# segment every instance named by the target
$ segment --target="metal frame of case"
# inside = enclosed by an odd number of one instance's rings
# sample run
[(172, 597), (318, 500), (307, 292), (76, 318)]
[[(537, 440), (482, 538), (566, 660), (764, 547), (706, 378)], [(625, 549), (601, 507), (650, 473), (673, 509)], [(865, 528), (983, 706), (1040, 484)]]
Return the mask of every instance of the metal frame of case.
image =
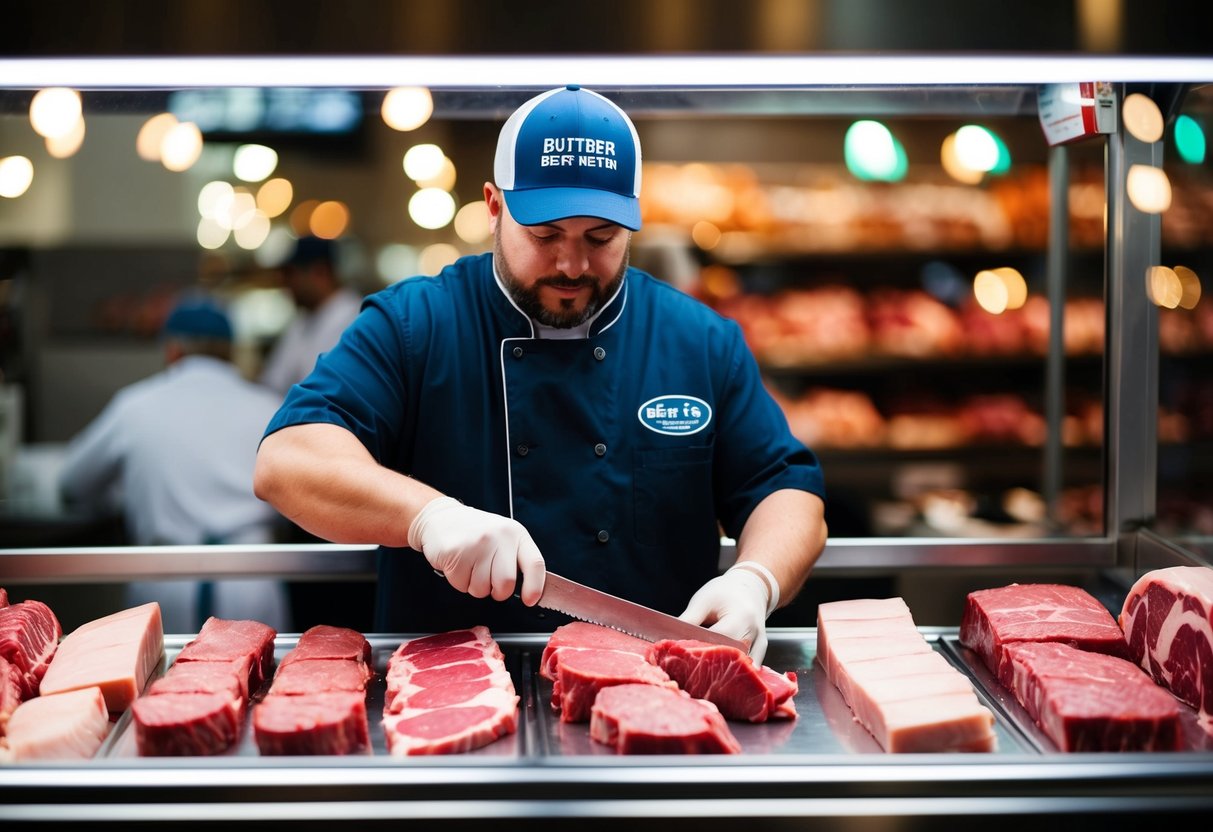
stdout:
[[(500, 761), (477, 757), (417, 761), (351, 760), (105, 760), (86, 765), (33, 765), (0, 769), (0, 817), (11, 823), (216, 823), (228, 820), (320, 826), (353, 819), (375, 822), (458, 820), (469, 827), (517, 819), (536, 827), (615, 826), (621, 820), (664, 827), (723, 828), (742, 821), (778, 828), (826, 818), (837, 828), (870, 828), (882, 818), (912, 829), (971, 823), (1066, 823), (1093, 816), (1114, 827), (1160, 813), (1208, 817), (1213, 810), (1213, 752), (1177, 754), (1051, 755), (794, 755), (742, 759), (645, 760), (586, 757)], [(302, 85), (380, 89), (406, 83), (428, 85), (449, 108), (502, 114), (556, 77), (618, 92), (639, 108), (755, 114), (1023, 114), (1032, 112), (1037, 84), (1097, 80), (1128, 86), (1213, 84), (1213, 60), (1179, 58), (852, 56), (721, 56), (582, 58), (562, 57), (0, 60), (0, 92), (60, 85), (96, 90), (168, 89), (187, 86)], [(1105, 533), (1095, 538), (1020, 540), (952, 539), (831, 539), (816, 571), (900, 572), (914, 569), (1012, 567), (1025, 573), (1058, 568), (1132, 575), (1168, 564), (1207, 564), (1200, 548), (1177, 545), (1147, 530), (1155, 505), (1159, 316), (1145, 295), (1143, 273), (1159, 260), (1159, 218), (1138, 212), (1124, 196), (1129, 166), (1161, 161), (1162, 147), (1136, 141), (1122, 129), (1107, 137), (1107, 335), (1105, 377)], [(120, 582), (136, 578), (278, 576), (342, 579), (374, 577), (374, 547), (337, 545), (0, 549), (0, 583)], [(1056, 300), (1064, 283), (1065, 212), (1055, 211), (1050, 235), (1049, 294)], [(1046, 394), (1047, 415), (1055, 428), (1060, 417), (1060, 319), (1055, 319)], [(1054, 148), (1050, 157), (1052, 198), (1065, 200), (1066, 149)], [(1047, 447), (1047, 464), (1057, 468), (1059, 450)]]

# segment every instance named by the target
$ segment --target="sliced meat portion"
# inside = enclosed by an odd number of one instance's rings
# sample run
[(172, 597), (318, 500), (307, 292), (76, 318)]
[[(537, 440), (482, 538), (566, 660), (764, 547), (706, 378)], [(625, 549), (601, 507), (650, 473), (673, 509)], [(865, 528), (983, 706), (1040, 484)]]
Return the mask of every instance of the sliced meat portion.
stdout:
[(299, 695), (309, 693), (331, 691), (342, 691), (365, 692), (372, 673), (364, 662), (341, 659), (319, 659), (289, 663), (284, 660), (275, 673), (268, 695)]
[(560, 721), (568, 723), (589, 721), (596, 696), (605, 688), (623, 684), (648, 684), (677, 689), (677, 685), (664, 670), (644, 657), (633, 653), (610, 650), (583, 650), (561, 651), (557, 658), (557, 677), (553, 686), (552, 707), (560, 712)]
[(255, 695), (272, 672), (274, 641), (277, 634), (273, 628), (260, 622), (249, 620), (230, 620), (211, 617), (204, 624), (197, 637), (187, 644), (177, 656), (176, 663), (196, 661), (232, 661), (247, 657), (251, 658), (248, 690)]
[(101, 689), (94, 686), (51, 695), (39, 696), (22, 703), (10, 717), (6, 741), (8, 758), (14, 761), (85, 759), (93, 758), (110, 730), (109, 715)]
[(390, 753), (397, 756), (461, 753), (481, 747), (516, 731), (519, 699), (499, 646), (484, 626), (425, 636), (401, 644), (389, 659), (386, 676), (387, 690), (382, 721)]
[(1129, 646), (1130, 658), (1151, 674), (1155, 681), (1165, 686), (1179, 699), (1197, 710), (1199, 722), (1206, 732), (1213, 733), (1213, 568), (1180, 566), (1155, 570), (1142, 575), (1130, 589), (1118, 619)]
[(278, 695), (268, 696), (253, 708), (253, 725), (257, 747), (261, 755), (345, 755), (370, 751), (368, 719), (363, 692), (333, 691), (292, 696)]
[(228, 695), (232, 701), (238, 703), (237, 712), (242, 715), (244, 705), (248, 698), (248, 670), (250, 659), (246, 658), (229, 662), (196, 662), (174, 663), (163, 677), (154, 681), (146, 691), (148, 696), (170, 693), (223, 693)]
[(110, 715), (124, 712), (141, 693), (163, 656), (163, 628), (159, 603), (152, 602), (88, 622), (66, 636), (60, 644), (40, 686), (41, 695), (48, 695), (95, 686), (101, 687)]
[(615, 747), (620, 754), (740, 754), (741, 748), (718, 709), (710, 702), (692, 697), (684, 691), (647, 684), (624, 684), (605, 688), (599, 693), (593, 705), (590, 722), (590, 735), (594, 741)]
[(976, 652), (1004, 686), (1010, 687), (1010, 667), (1002, 655), (1006, 645), (1019, 642), (1057, 642), (1093, 652), (1128, 658), (1128, 646), (1120, 628), (1106, 607), (1086, 591), (1074, 586), (1054, 584), (1013, 584), (1008, 586), (975, 591), (968, 594), (959, 632), (959, 641)]
[(410, 710), (397, 714), (385, 714), (383, 721), (389, 753), (396, 756), (437, 755), (464, 753), (483, 747), (517, 730), (517, 699), (511, 707), (491, 705), (465, 705), (427, 710)]
[(294, 662), (316, 660), (344, 660), (361, 663), (368, 666), (371, 662), (371, 645), (363, 634), (353, 629), (326, 625), (317, 625), (302, 633), (295, 647), (291, 649), (279, 664), (279, 672)]
[(0, 740), (5, 736), (7, 724), (12, 714), (23, 701), (23, 675), (16, 666), (10, 663), (7, 659), (0, 657)]
[(780, 674), (769, 668), (757, 666), (747, 654), (737, 648), (690, 640), (664, 640), (651, 645), (647, 657), (650, 662), (659, 667), (691, 697), (711, 701), (725, 718), (753, 722), (764, 722), (772, 718), (795, 717), (795, 710), (788, 704), (798, 690), (795, 673)]
[(58, 646), (62, 631), (60, 623), (47, 605), (38, 601), (31, 600), (0, 608), (0, 658), (6, 659), (20, 674), (21, 700), (38, 695), (41, 681), (47, 671)]
[(540, 675), (552, 681), (556, 680), (556, 659), (559, 651), (578, 649), (611, 650), (645, 656), (651, 643), (607, 627), (580, 621), (574, 621), (556, 628), (550, 637), (541, 656)]
[(3, 587), (0, 587), (0, 608), (3, 608), (9, 606), (9, 601), (8, 597), (7, 592)]
[(993, 714), (981, 703), (967, 678), (935, 651), (917, 629), (902, 598), (829, 602), (819, 605), (817, 659), (855, 714), (855, 719), (868, 730), (887, 753), (994, 751), (997, 743)]
[(1141, 668), (1124, 659), (1078, 649), (1065, 644), (1042, 642), (1023, 642), (1006, 645), (1004, 652), (1011, 671), (1011, 692), (1060, 751), (1077, 752), (1112, 751), (1177, 751), (1183, 746), (1178, 703), (1167, 691), (1157, 685)]
[(242, 721), (243, 700), (234, 700), (229, 692), (161, 692), (139, 698), (132, 706), (137, 751), (140, 756), (180, 756), (221, 754), (234, 746), (238, 738)]

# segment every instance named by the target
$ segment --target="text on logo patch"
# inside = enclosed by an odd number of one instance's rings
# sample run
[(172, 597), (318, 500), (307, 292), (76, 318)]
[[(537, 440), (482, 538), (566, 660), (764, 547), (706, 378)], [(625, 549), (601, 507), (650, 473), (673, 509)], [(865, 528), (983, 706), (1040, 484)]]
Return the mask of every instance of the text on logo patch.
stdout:
[(696, 433), (707, 427), (712, 417), (711, 407), (703, 400), (693, 396), (677, 395), (664, 395), (652, 399), (641, 405), (638, 411), (638, 418), (642, 425), (657, 433), (669, 435), (688, 435)]

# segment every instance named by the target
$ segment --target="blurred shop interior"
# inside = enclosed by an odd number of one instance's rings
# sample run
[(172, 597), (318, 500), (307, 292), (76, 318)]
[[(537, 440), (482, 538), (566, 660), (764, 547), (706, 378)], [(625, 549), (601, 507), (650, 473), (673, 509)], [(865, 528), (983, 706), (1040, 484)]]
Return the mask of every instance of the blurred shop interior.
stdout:
[[(820, 455), (827, 477), (831, 537), (1028, 538), (1103, 535), (1105, 154), (1099, 139), (1070, 146), (1060, 472), (1046, 471), (1045, 373), (1051, 316), (1045, 289), (1049, 215), (1049, 152), (1032, 95), (981, 108), (926, 106), (895, 96), (861, 101), (842, 112), (813, 95), (774, 91), (718, 94), (604, 89), (634, 116), (645, 152), (642, 231), (633, 240), (633, 262), (738, 320), (796, 434)], [(335, 239), (345, 284), (366, 294), (490, 247), (482, 193), (501, 122), (531, 91), (263, 87), (252, 66), (247, 86), (74, 92), (64, 124), (41, 128), (30, 122), (38, 90), (6, 90), (0, 101), (0, 547), (123, 545), (120, 516), (78, 516), (62, 504), (54, 483), (64, 446), (123, 386), (161, 369), (158, 332), (176, 296), (199, 289), (224, 300), (234, 318), (238, 366), (251, 379), (295, 312), (280, 269), (298, 236)], [(1, 11), (0, 46), (5, 57), (224, 55), (498, 55), (936, 52), (1200, 55), (1209, 52), (1209, 5), (1095, 0), (1001, 4), (762, 0), (752, 3), (626, 0), (573, 13), (557, 3), (287, 3), (219, 2), (136, 3), (69, 14), (56, 5), (25, 3)], [(1213, 534), (1213, 374), (1213, 161), (1206, 150), (1213, 126), (1213, 88), (1177, 84), (1140, 90), (1163, 118), (1165, 204), (1159, 203), (1163, 266), (1150, 293), (1159, 308), (1158, 529), (1167, 534)], [(283, 543), (310, 539), (284, 522)], [(1164, 198), (1144, 184), (1143, 203)], [(579, 80), (561, 76), (555, 64), (552, 86)]]

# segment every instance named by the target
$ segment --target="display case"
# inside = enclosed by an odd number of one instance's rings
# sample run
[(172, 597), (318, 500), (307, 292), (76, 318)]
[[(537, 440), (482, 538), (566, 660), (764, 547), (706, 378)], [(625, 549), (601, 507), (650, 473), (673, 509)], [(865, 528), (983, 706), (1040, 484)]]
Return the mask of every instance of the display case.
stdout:
[[(803, 717), (784, 737), (754, 730), (737, 759), (616, 758), (560, 733), (544, 710), (544, 692), (533, 674), (537, 634), (501, 634), (525, 706), (522, 730), (506, 749), (443, 759), (397, 760), (378, 753), (354, 759), (267, 760), (244, 750), (221, 758), (147, 761), (127, 754), (120, 731), (100, 758), (83, 764), (0, 767), (0, 818), (24, 823), (211, 824), (233, 820), (318, 827), (352, 819), (363, 823), (438, 822), (477, 828), (514, 821), (537, 827), (645, 825), (719, 829), (743, 822), (783, 829), (819, 819), (837, 828), (1060, 825), (1091, 820), (1116, 828), (1162, 815), (1181, 820), (1206, 818), (1213, 809), (1213, 751), (1198, 732), (1181, 753), (1066, 755), (1049, 748), (954, 642), (965, 592), (996, 583), (1050, 579), (1082, 584), (1115, 611), (1135, 576), (1162, 565), (1209, 565), (1201, 540), (1155, 530), (1166, 446), (1177, 446), (1193, 466), (1200, 449), (1183, 437), (1160, 442), (1160, 310), (1147, 293), (1146, 270), (1162, 263), (1167, 217), (1142, 211), (1127, 198), (1126, 183), (1135, 166), (1162, 167), (1165, 142), (1136, 139), (1119, 121), (1114, 131), (1071, 146), (1037, 143), (1037, 185), (1048, 197), (1026, 213), (1037, 225), (1031, 245), (937, 247), (933, 244), (863, 245), (841, 252), (805, 244), (805, 229), (787, 228), (779, 239), (723, 238), (724, 248), (704, 247), (674, 220), (651, 223), (648, 256), (692, 257), (689, 288), (722, 305), (737, 286), (770, 299), (777, 315), (796, 300), (764, 281), (812, 272), (817, 287), (917, 282), (925, 265), (946, 255), (969, 270), (1030, 263), (1050, 321), (1037, 350), (1007, 356), (862, 354), (817, 364), (794, 352), (772, 350), (763, 360), (773, 385), (799, 397), (808, 383), (915, 387), (924, 383), (958, 393), (997, 392), (999, 380), (1034, 390), (1035, 442), (822, 450), (826, 473), (842, 492), (896, 484), (920, 495), (957, 466), (987, 474), (992, 489), (1034, 488), (1047, 508), (1035, 523), (959, 523), (946, 535), (937, 524), (874, 526), (867, 535), (832, 536), (810, 582), (847, 594), (849, 578), (879, 578), (909, 601), (933, 646), (967, 674), (1000, 719), (998, 754), (885, 755), (866, 743), (817, 677), (811, 614), (789, 627), (772, 618), (772, 658), (799, 672)], [(372, 103), (397, 84), (422, 85), (432, 91), (435, 117), (482, 140), (519, 102), (567, 77), (612, 96), (657, 138), (647, 147), (656, 163), (718, 161), (723, 143), (737, 159), (760, 154), (767, 131), (827, 130), (863, 117), (922, 123), (1002, 119), (1026, 135), (1040, 123), (1036, 96), (1044, 85), (1108, 82), (1118, 104), (1135, 91), (1151, 95), (1167, 118), (1206, 100), (1213, 60), (1179, 59), (856, 55), (833, 57), (203, 59), (0, 61), (0, 84), (13, 112), (39, 88), (62, 85), (84, 90), (91, 108), (123, 110), (179, 89), (308, 87), (353, 90)], [(375, 549), (315, 542), (251, 547), (38, 546), (0, 549), (0, 586), (93, 586), (146, 578), (278, 577), (312, 581), (373, 580)], [(1101, 303), (1101, 339), (1086, 356), (1066, 353), (1062, 313), (1074, 287)], [(1065, 446), (1065, 419), (1076, 389), (1096, 404), (1097, 441)], [(1065, 528), (1056, 522), (1064, 490), (1075, 484), (1095, 490), (1088, 524)], [(1074, 181), (1098, 190), (1102, 224), (1085, 204), (1073, 224)], [(375, 633), (377, 657), (410, 634)], [(860, 216), (860, 226), (892, 235), (891, 225)], [(686, 124), (701, 137), (698, 146), (685, 145)], [(169, 654), (189, 636), (176, 633)], [(0, 204), (0, 221), (17, 209)]]

